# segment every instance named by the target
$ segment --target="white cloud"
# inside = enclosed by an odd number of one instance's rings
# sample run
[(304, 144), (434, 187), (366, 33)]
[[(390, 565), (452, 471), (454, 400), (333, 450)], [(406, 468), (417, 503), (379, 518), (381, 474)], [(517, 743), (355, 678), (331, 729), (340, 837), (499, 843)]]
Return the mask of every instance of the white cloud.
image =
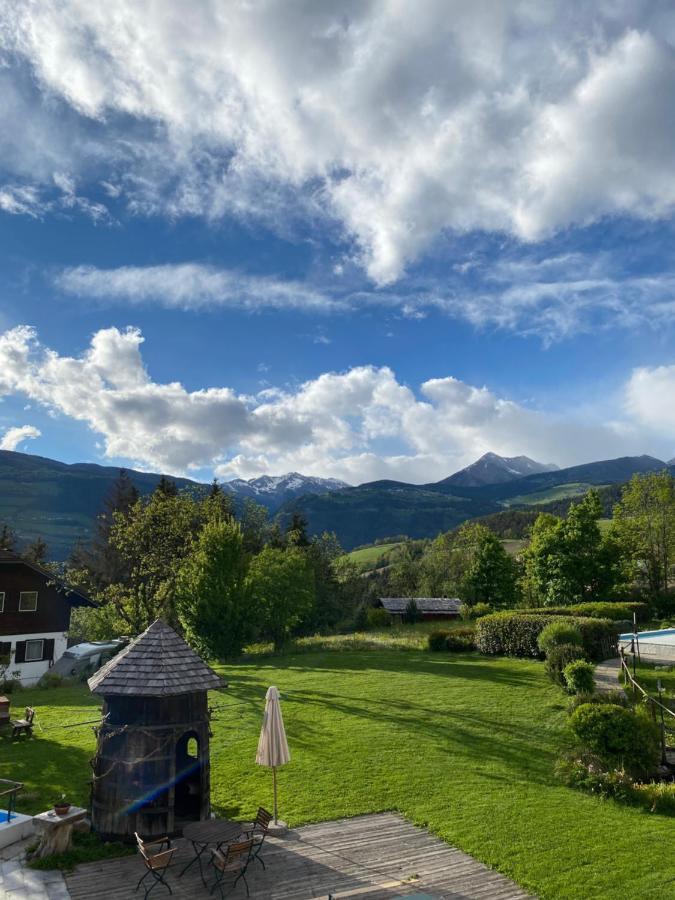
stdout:
[(57, 171), (111, 187), (134, 211), (184, 215), (263, 217), (284, 229), (294, 217), (334, 216), (356, 241), (362, 262), (375, 282), (388, 283), (442, 235), (483, 229), (534, 241), (570, 225), (590, 223), (616, 213), (651, 218), (672, 214), (675, 197), (675, 110), (675, 21), (666, 4), (618, 3), (577, 5), (572, 17), (564, 0), (542, 4), (519, 0), (509, 3), (427, 0), (411, 6), (390, 0), (303, 3), (279, 0), (256, 4), (194, 3), (189, 10), (178, 0), (140, 6), (132, 0), (110, 0), (106, 3), (8, 0), (0, 38), (16, 63), (2, 78), (12, 78), (0, 149), (7, 168), (20, 180), (31, 176), (47, 183)]
[(55, 276), (54, 283), (61, 291), (83, 297), (119, 301), (133, 305), (152, 302), (167, 308), (194, 309), (209, 307), (237, 307), (249, 309), (270, 308), (300, 309), (321, 312), (340, 308), (344, 305), (317, 290), (298, 282), (265, 277), (249, 276), (238, 272), (195, 263), (184, 263), (142, 267), (129, 266), (106, 270), (88, 266), (81, 266), (65, 269)]
[[(188, 391), (180, 382), (156, 383), (146, 369), (140, 352), (143, 338), (137, 330), (102, 329), (94, 334), (88, 348), (79, 357), (66, 357), (40, 345), (35, 330), (22, 326), (0, 334), (0, 394), (21, 395), (56, 415), (83, 422), (102, 440), (105, 456), (129, 461), (142, 467), (178, 473), (206, 467), (225, 477), (297, 470), (316, 475), (332, 475), (353, 483), (384, 477), (420, 482), (440, 479), (489, 449), (508, 456), (526, 453), (542, 460), (566, 464), (637, 452), (672, 453), (673, 425), (665, 414), (665, 427), (658, 431), (658, 419), (668, 407), (673, 371), (654, 370), (650, 375), (662, 385), (648, 411), (634, 401), (626, 414), (615, 421), (581, 419), (577, 413), (553, 415), (534, 411), (484, 388), (469, 385), (449, 376), (428, 380), (417, 391), (399, 381), (388, 367), (361, 366), (342, 373), (325, 373), (294, 388), (270, 387), (253, 396), (244, 396), (227, 387)], [(646, 376), (638, 369), (626, 388), (628, 399)], [(647, 436), (641, 426), (647, 416), (656, 425)]]
[[(675, 274), (668, 271), (652, 275), (631, 276), (622, 272), (619, 254), (598, 253), (591, 256), (576, 252), (546, 258), (533, 253), (513, 255), (503, 254), (499, 262), (472, 260), (470, 285), (463, 274), (447, 276), (442, 292), (436, 285), (402, 283), (399, 290), (338, 290), (334, 284), (328, 291), (310, 283), (256, 276), (199, 263), (185, 263), (150, 266), (125, 266), (112, 269), (78, 266), (58, 271), (51, 282), (62, 292), (107, 304), (139, 305), (154, 304), (165, 308), (196, 309), (225, 307), (251, 310), (280, 309), (327, 313), (343, 312), (378, 306), (394, 310), (407, 319), (424, 319), (432, 309), (468, 321), (478, 327), (494, 327), (538, 336), (548, 343), (585, 331), (609, 328), (661, 327), (675, 320)], [(315, 341), (326, 342), (327, 338), (319, 331)]]
[(15, 451), (20, 444), (26, 440), (39, 438), (42, 432), (34, 426), (28, 425), (24, 426), (19, 426), (8, 428), (0, 440), (0, 450)]
[(653, 432), (668, 435), (673, 443), (673, 447), (675, 451), (675, 364), (655, 367), (642, 367), (634, 370), (627, 386), (626, 397), (627, 412), (638, 422), (645, 426)]

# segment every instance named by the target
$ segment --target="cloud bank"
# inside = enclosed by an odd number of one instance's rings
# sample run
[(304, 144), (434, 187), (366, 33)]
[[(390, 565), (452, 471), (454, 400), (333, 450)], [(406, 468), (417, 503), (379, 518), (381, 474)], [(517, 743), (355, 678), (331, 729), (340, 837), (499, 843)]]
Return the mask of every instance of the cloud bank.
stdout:
[(14, 451), (26, 440), (39, 438), (42, 432), (34, 426), (28, 425), (24, 426), (18, 426), (9, 428), (4, 434), (0, 440), (0, 450)]
[(635, 370), (624, 388), (625, 409), (615, 421), (583, 421), (574, 415), (554, 416), (527, 408), (484, 387), (472, 386), (448, 375), (426, 381), (416, 391), (399, 381), (389, 367), (360, 366), (341, 373), (327, 372), (292, 389), (278, 386), (248, 397), (226, 387), (189, 391), (179, 382), (157, 383), (149, 375), (141, 354), (143, 338), (138, 330), (110, 328), (96, 331), (88, 348), (78, 357), (64, 356), (40, 344), (35, 330), (23, 325), (0, 334), (0, 395), (20, 395), (58, 415), (84, 423), (103, 440), (105, 455), (145, 468), (177, 473), (206, 468), (223, 477), (280, 473), (297, 469), (308, 474), (339, 477), (352, 484), (384, 477), (423, 483), (440, 479), (488, 450), (509, 456), (525, 452), (539, 459), (565, 464), (646, 451), (671, 456), (675, 438), (675, 424), (670, 403), (675, 377), (675, 367)]
[(147, 5), (125, 0), (27, 3), (7, 0), (0, 35), (4, 105), (0, 117), (0, 156), (8, 184), (0, 189), (0, 205), (7, 212), (35, 215), (51, 204), (50, 191), (94, 217), (107, 214), (101, 199), (85, 200), (94, 189), (140, 213), (262, 219), (283, 231), (295, 220), (336, 222), (372, 280), (381, 286), (399, 279), (406, 266), (447, 236), (482, 230), (536, 242), (561, 230), (624, 214), (648, 220), (671, 215), (675, 201), (675, 49), (675, 17), (668, 4), (618, 3), (578, 5), (571, 17), (568, 2), (422, 0), (413, 7), (394, 0), (315, 2), (276, 0), (255, 4), (206, 2), (187, 7), (179, 0)]

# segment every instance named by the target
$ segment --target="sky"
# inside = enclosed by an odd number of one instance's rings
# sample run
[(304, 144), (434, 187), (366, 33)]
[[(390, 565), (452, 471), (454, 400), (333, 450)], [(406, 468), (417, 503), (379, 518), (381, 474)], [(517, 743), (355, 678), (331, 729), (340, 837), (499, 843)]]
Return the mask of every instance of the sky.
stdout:
[(292, 471), (339, 478), (354, 484), (385, 477), (421, 483), (439, 480), (488, 451), (564, 465), (645, 452), (666, 461), (675, 455), (675, 12), (673, 3), (609, 0), (597, 3), (431, 0), (256, 0), (225, 3), (214, 0), (65, 0), (0, 0), (0, 446), (72, 462), (87, 461), (223, 480)]

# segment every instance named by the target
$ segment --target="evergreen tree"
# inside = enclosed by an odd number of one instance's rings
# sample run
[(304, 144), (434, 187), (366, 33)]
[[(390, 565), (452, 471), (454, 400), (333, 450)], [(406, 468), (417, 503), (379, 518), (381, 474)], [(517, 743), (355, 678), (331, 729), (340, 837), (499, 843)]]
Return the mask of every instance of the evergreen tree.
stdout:
[(307, 521), (300, 513), (294, 512), (286, 531), (286, 540), (288, 545), (300, 548), (308, 548), (311, 542), (307, 534)]
[(155, 493), (157, 493), (169, 497), (175, 497), (178, 493), (178, 489), (175, 481), (164, 475), (161, 475), (160, 479), (155, 489)]
[(44, 566), (47, 562), (48, 545), (42, 537), (37, 537), (25, 547), (21, 555), (24, 559), (37, 565)]
[(0, 526), (0, 550), (11, 551), (15, 551), (17, 542), (16, 533), (7, 523), (2, 523)]
[(229, 519), (209, 520), (202, 529), (189, 556), (185, 558), (178, 573), (176, 587), (176, 602), (179, 620), (188, 641), (198, 652), (209, 657), (222, 658), (240, 652), (253, 627), (246, 580), (246, 558), (240, 526)]

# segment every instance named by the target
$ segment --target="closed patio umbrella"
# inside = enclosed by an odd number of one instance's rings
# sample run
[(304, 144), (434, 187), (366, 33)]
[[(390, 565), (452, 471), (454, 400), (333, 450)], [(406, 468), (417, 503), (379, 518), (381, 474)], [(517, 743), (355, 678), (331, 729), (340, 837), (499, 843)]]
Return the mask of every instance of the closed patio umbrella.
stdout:
[(277, 808), (277, 768), (289, 762), (291, 757), (286, 738), (283, 720), (279, 700), (279, 691), (274, 685), (267, 689), (264, 715), (256, 757), (256, 764), (272, 768), (273, 776), (274, 804), (274, 826), (286, 827), (278, 821)]

